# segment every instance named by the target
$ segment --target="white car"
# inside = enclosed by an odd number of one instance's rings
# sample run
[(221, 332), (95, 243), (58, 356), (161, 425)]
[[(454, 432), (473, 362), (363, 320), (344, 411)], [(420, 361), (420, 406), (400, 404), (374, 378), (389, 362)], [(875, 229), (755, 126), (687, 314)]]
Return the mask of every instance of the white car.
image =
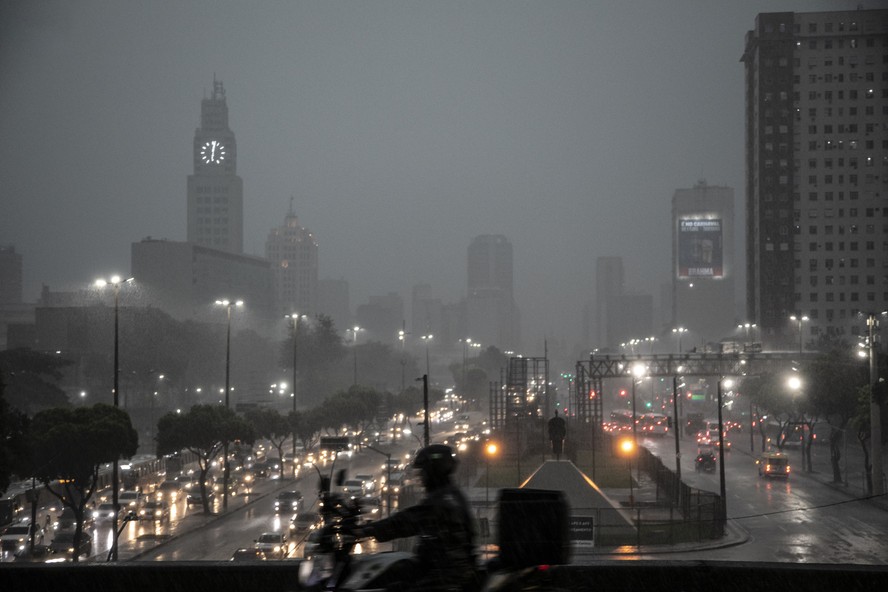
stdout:
[(119, 493), (118, 500), (121, 509), (128, 511), (133, 511), (138, 512), (145, 500), (143, 494), (137, 491), (124, 491)]
[(266, 532), (261, 534), (259, 538), (255, 540), (254, 548), (264, 552), (266, 557), (283, 559), (287, 557), (289, 553), (289, 546), (287, 542), (287, 534), (280, 532)]
[[(102, 521), (109, 521), (113, 520), (115, 515), (114, 504), (109, 502), (99, 504), (91, 513), (93, 520), (97, 522)], [(122, 502), (120, 505), (122, 512), (128, 511)]]
[(27, 520), (23, 520), (7, 527), (0, 535), (0, 549), (4, 552), (14, 552), (25, 548), (29, 543), (29, 538), (33, 531), (35, 538), (35, 544), (43, 544), (44, 530), (39, 524), (34, 524)]

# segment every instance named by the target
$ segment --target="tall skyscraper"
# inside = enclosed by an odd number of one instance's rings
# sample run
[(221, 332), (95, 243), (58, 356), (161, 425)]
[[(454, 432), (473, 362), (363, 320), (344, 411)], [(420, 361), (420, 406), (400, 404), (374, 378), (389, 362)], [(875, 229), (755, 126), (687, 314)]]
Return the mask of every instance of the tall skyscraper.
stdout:
[(595, 320), (594, 324), (597, 335), (596, 345), (603, 348), (616, 346), (624, 339), (623, 330), (623, 307), (622, 302), (624, 291), (624, 273), (622, 257), (598, 257), (596, 264), (596, 291)]
[(703, 341), (716, 341), (732, 336), (737, 324), (735, 308), (733, 243), (734, 245), (733, 188), (707, 185), (705, 181), (700, 181), (692, 189), (676, 189), (672, 199), (673, 243), (673, 313), (671, 323), (673, 327), (681, 326), (690, 330)]
[(502, 349), (514, 349), (519, 347), (519, 316), (515, 305), (513, 291), (513, 256), (512, 245), (504, 235), (480, 235), (473, 239), (468, 249), (467, 316), (467, 336), (486, 345), (492, 345)]
[[(821, 334), (858, 335), (865, 331), (865, 320), (858, 312), (882, 311), (888, 307), (888, 242), (886, 238), (888, 175), (888, 62), (888, 10), (859, 10), (851, 11), (796, 13), (763, 13), (756, 16), (755, 29), (747, 33), (743, 56), (746, 84), (746, 121), (747, 305), (749, 321), (758, 322), (765, 345), (788, 345), (800, 338), (809, 340)], [(806, 315), (810, 321), (803, 326), (790, 322), (790, 314)]]
[(20, 304), (23, 300), (23, 272), (22, 255), (18, 253), (13, 245), (0, 246), (0, 304)]
[(273, 272), (277, 306), (282, 314), (296, 313), (313, 315), (317, 313), (318, 277), (318, 245), (311, 232), (299, 224), (299, 219), (293, 211), (293, 199), (283, 225), (270, 231), (266, 244), (266, 258), (270, 261)]
[(318, 303), (317, 312), (332, 318), (337, 328), (343, 330), (353, 324), (353, 318), (350, 307), (349, 283), (344, 279), (321, 279), (318, 283)]
[(243, 181), (236, 173), (237, 153), (235, 137), (228, 124), (228, 109), (223, 84), (214, 77), (212, 96), (201, 101), (201, 125), (195, 130), (193, 150), (193, 174), (188, 176), (187, 189), (187, 242), (239, 254), (243, 252)]

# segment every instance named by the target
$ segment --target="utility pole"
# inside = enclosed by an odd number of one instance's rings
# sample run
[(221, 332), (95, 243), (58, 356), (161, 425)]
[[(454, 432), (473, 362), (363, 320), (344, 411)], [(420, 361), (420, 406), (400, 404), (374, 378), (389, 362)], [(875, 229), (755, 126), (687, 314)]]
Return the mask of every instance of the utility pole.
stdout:
[(879, 382), (875, 350), (875, 328), (878, 324), (877, 314), (869, 313), (867, 321), (869, 344), (869, 376), (871, 393), (870, 398), (870, 413), (872, 461), (872, 474), (871, 479), (873, 488), (872, 495), (879, 496), (885, 493), (882, 464), (881, 421), (881, 410), (877, 395), (877, 386)]

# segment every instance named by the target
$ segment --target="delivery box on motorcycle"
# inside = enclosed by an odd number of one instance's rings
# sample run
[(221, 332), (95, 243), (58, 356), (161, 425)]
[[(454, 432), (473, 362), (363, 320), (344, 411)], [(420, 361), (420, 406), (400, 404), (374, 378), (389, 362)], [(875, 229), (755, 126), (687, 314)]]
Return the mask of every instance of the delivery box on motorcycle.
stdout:
[(499, 496), (498, 525), (499, 562), (501, 566), (507, 569), (528, 567), (536, 565), (565, 564), (569, 562), (570, 550), (570, 539), (568, 527), (569, 515), (569, 507), (563, 492), (537, 489), (513, 489), (501, 489)]

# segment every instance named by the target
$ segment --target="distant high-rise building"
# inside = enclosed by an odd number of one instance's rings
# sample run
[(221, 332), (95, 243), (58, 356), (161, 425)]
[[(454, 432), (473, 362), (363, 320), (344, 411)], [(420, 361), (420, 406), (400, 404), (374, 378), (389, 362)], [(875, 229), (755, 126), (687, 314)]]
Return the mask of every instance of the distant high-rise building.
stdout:
[(486, 345), (491, 345), (503, 349), (515, 349), (519, 347), (520, 340), (518, 312), (514, 301), (513, 286), (513, 252), (511, 244), (504, 235), (480, 235), (473, 239), (468, 249), (468, 274), (466, 308), (467, 312), (467, 336)]
[(318, 274), (318, 245), (312, 233), (299, 224), (299, 220), (293, 211), (293, 200), (291, 199), (290, 208), (286, 216), (284, 225), (270, 230), (266, 244), (266, 256), (272, 268), (278, 311), (283, 314), (295, 313), (313, 315), (317, 312)]
[(16, 252), (15, 246), (9, 245), (7, 246), (0, 246), (0, 304), (20, 304), (23, 300), (23, 270), (22, 255)]
[(392, 344), (398, 343), (398, 332), (404, 327), (404, 305), (402, 297), (396, 293), (389, 293), (385, 295), (369, 296), (368, 303), (357, 306), (356, 315), (356, 324), (366, 331), (366, 338), (370, 341)]
[(343, 330), (352, 324), (352, 316), (350, 306), (350, 295), (348, 282), (343, 279), (323, 279), (318, 281), (318, 300), (317, 313), (330, 317), (338, 329)]
[[(746, 84), (746, 161), (747, 317), (761, 328), (765, 344), (789, 346), (801, 338), (807, 341), (820, 335), (858, 335), (866, 330), (863, 313), (888, 309), (888, 245), (885, 232), (888, 148), (888, 89), (886, 85), (885, 39), (888, 28), (888, 9), (801, 13), (785, 12), (758, 14), (754, 29), (747, 33), (743, 56)], [(792, 315), (806, 315), (810, 320), (801, 327), (788, 319)]]
[(616, 349), (623, 343), (633, 339), (643, 339), (652, 336), (653, 314), (653, 296), (646, 294), (626, 291), (622, 258), (615, 256), (606, 256), (596, 259), (595, 285), (596, 295), (594, 320), (590, 324), (598, 338), (591, 346), (599, 348)]
[(681, 326), (693, 332), (698, 340), (715, 342), (730, 336), (736, 331), (734, 278), (735, 274), (733, 251), (734, 238), (733, 189), (721, 186), (712, 186), (701, 180), (692, 189), (677, 189), (672, 197), (673, 251), (673, 308), (672, 327)]
[(433, 297), (431, 287), (427, 284), (420, 284), (413, 287), (412, 296), (412, 315), (411, 332), (415, 341), (420, 340), (423, 335), (429, 335), (442, 336), (443, 322), (443, 305), (441, 299)]
[(214, 302), (221, 299), (244, 300), (244, 308), (239, 314), (250, 319), (255, 328), (264, 328), (276, 320), (280, 325), (280, 319), (273, 305), (272, 275), (268, 261), (259, 257), (234, 254), (186, 242), (149, 239), (131, 245), (131, 271), (139, 285), (140, 298), (146, 304), (160, 308), (177, 319), (187, 319), (212, 322), (218, 320), (218, 310), (214, 309)]
[(19, 327), (19, 333), (26, 331), (23, 327), (32, 325), (34, 320), (34, 305), (23, 303), (23, 259), (21, 254), (17, 253), (14, 246), (0, 246), (0, 350), (4, 349), (9, 346), (16, 347), (9, 341), (15, 341), (14, 334), (8, 341), (8, 335), (16, 333), (15, 326)]
[(201, 125), (195, 130), (193, 150), (193, 174), (188, 176), (187, 189), (187, 241), (193, 243), (233, 253), (243, 253), (243, 181), (236, 173), (237, 153), (235, 137), (228, 124), (228, 110), (223, 83), (214, 79), (212, 96), (201, 101)]
[(610, 257), (598, 257), (596, 264), (596, 299), (594, 325), (597, 335), (597, 346), (602, 348), (615, 347), (625, 339), (623, 324), (623, 319), (624, 271), (621, 257), (608, 256)]

